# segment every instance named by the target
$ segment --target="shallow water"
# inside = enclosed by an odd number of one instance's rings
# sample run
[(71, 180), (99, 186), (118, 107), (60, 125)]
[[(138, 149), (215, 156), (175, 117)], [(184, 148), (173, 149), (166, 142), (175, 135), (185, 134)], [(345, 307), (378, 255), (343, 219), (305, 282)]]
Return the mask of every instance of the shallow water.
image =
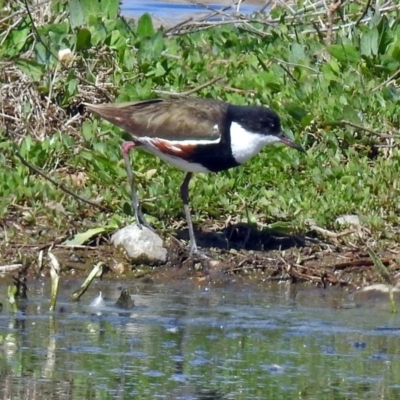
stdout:
[[(350, 307), (346, 292), (332, 289), (322, 290), (283, 285), (270, 286), (267, 290), (241, 285), (224, 288), (196, 288), (186, 285), (131, 285), (136, 307), (130, 311), (117, 310), (113, 305), (118, 295), (118, 282), (97, 281), (77, 304), (66, 300), (79, 283), (63, 281), (58, 308), (62, 310), (51, 316), (48, 312), (48, 282), (30, 286), (28, 306), (25, 313), (13, 314), (3, 297), (4, 309), (0, 315), (0, 330), (3, 340), (0, 350), (0, 398), (27, 399), (243, 399), (400, 399), (400, 317), (381, 310), (377, 311), (367, 305), (361, 308)], [(89, 304), (101, 291), (108, 299), (102, 308), (90, 308)], [(7, 293), (4, 284), (0, 293)]]
[[(144, 13), (148, 13), (157, 19), (172, 22), (178, 22), (185, 19), (189, 16), (193, 17), (200, 16), (206, 13), (210, 13), (212, 11), (200, 5), (196, 5), (183, 1), (170, 1), (148, 0), (143, 1), (133, 0), (124, 0), (121, 5), (121, 10), (124, 15), (128, 17), (138, 17)], [(239, 10), (241, 14), (252, 14), (261, 8), (261, 5), (251, 4), (245, 4), (241, 4)], [(221, 10), (232, 3), (216, 0), (214, 3), (206, 5), (214, 10)], [(225, 12), (229, 13), (233, 11), (232, 10)]]

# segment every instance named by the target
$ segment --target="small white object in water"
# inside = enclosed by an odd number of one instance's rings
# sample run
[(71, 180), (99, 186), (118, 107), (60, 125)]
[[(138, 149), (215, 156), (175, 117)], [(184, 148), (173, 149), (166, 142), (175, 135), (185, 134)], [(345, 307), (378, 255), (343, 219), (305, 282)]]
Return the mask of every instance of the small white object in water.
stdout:
[(98, 297), (95, 298), (90, 305), (90, 307), (101, 308), (101, 307), (105, 307), (105, 304), (104, 299), (102, 295), (102, 292), (100, 292)]

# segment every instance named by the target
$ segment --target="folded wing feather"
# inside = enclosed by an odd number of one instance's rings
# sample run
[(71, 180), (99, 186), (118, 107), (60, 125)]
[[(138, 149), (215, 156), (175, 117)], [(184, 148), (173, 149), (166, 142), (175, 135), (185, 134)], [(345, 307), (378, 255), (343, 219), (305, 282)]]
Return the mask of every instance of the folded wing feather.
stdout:
[(190, 97), (173, 97), (165, 99), (159, 99), (130, 103), (122, 103), (95, 105), (86, 104), (86, 108), (123, 129), (135, 138), (150, 137), (181, 142), (194, 140), (217, 141), (220, 137), (226, 115), (227, 103)]

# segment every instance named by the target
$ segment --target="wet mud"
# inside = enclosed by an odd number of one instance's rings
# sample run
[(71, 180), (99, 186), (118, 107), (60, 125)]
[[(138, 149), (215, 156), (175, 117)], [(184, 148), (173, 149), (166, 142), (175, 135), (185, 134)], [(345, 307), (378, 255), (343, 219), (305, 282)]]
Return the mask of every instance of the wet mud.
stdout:
[[(242, 283), (262, 284), (270, 282), (286, 282), (295, 283), (308, 282), (314, 286), (325, 287), (333, 285), (353, 289), (382, 281), (381, 277), (373, 267), (373, 262), (364, 246), (348, 245), (337, 240), (325, 241), (309, 233), (287, 235), (268, 229), (260, 230), (253, 226), (245, 224), (236, 224), (221, 230), (197, 230), (196, 235), (198, 243), (207, 257), (189, 257), (185, 244), (188, 237), (187, 231), (178, 231), (175, 236), (164, 237), (168, 252), (167, 262), (162, 266), (133, 265), (124, 253), (110, 244), (108, 235), (97, 237), (85, 246), (66, 246), (61, 244), (67, 237), (49, 231), (47, 235), (38, 236), (27, 231), (20, 231), (17, 237), (0, 246), (1, 262), (0, 268), (10, 265), (20, 265), (13, 270), (0, 269), (1, 273), (10, 275), (19, 273), (31, 278), (46, 277), (50, 275), (49, 261), (46, 255), (50, 249), (60, 264), (62, 276), (85, 277), (97, 262), (105, 263), (107, 277), (112, 279), (162, 283), (181, 281), (189, 281), (199, 285), (213, 285), (220, 286)], [(392, 276), (397, 272), (398, 258), (393, 252), (384, 252), (377, 254)]]

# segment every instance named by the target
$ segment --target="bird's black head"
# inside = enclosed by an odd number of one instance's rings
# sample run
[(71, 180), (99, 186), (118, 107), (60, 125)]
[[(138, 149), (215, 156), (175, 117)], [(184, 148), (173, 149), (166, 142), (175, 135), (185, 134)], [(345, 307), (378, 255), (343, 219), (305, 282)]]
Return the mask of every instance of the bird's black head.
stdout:
[(228, 109), (228, 115), (232, 121), (240, 124), (245, 129), (250, 132), (269, 135), (278, 135), (281, 131), (280, 119), (277, 113), (274, 111), (265, 107), (259, 106), (240, 106), (230, 105)]
[(277, 142), (281, 142), (300, 151), (305, 151), (302, 147), (284, 134), (281, 129), (281, 125), (280, 118), (276, 112), (268, 108), (260, 106), (241, 106), (229, 105), (228, 110), (228, 118), (233, 122), (237, 123), (244, 129), (249, 132), (260, 135), (264, 135), (270, 137), (270, 143)]

